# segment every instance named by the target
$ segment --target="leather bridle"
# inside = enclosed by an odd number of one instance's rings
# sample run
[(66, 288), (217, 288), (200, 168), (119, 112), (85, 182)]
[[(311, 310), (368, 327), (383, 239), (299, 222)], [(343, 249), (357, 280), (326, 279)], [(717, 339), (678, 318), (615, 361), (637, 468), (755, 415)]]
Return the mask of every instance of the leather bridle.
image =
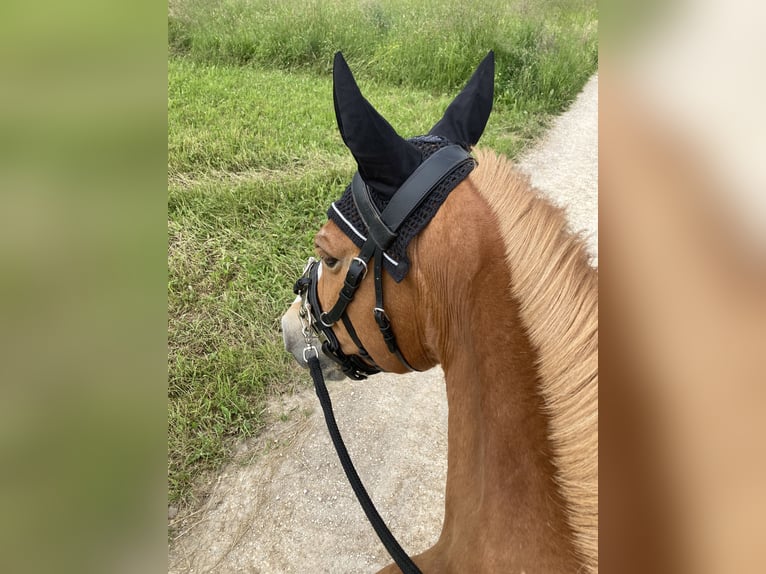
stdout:
[(341, 350), (339, 341), (332, 329), (332, 325), (327, 325), (322, 322), (322, 308), (317, 295), (318, 270), (321, 263), (312, 257), (308, 261), (302, 277), (295, 283), (294, 290), (302, 298), (299, 316), (301, 321), (303, 334), (307, 344), (303, 354), (306, 361), (310, 352), (317, 353), (316, 349), (311, 343), (311, 338), (316, 337), (320, 340), (323, 353), (337, 363), (345, 374), (354, 380), (361, 380), (380, 371), (359, 340), (347, 314), (342, 314), (342, 319), (347, 330), (357, 346), (359, 351), (359, 355), (347, 355)]
[[(388, 349), (410, 371), (416, 371), (406, 359), (397, 344), (391, 323), (384, 307), (382, 282), (384, 253), (397, 237), (397, 231), (407, 218), (446, 177), (465, 162), (474, 161), (470, 154), (460, 145), (448, 145), (431, 154), (395, 192), (387, 206), (380, 212), (371, 197), (370, 190), (357, 171), (352, 180), (351, 189), (354, 203), (369, 233), (358, 255), (351, 262), (336, 302), (328, 312), (323, 311), (318, 297), (317, 288), (320, 262), (310, 257), (302, 275), (295, 284), (294, 291), (301, 299), (300, 316), (306, 341), (304, 360), (313, 352), (318, 357), (316, 347), (311, 343), (314, 336), (320, 340), (323, 353), (337, 363), (346, 375), (353, 379), (360, 380), (382, 371), (363, 346), (346, 311), (368, 270), (369, 263), (372, 259), (376, 300), (373, 315)], [(332, 328), (339, 319), (358, 348), (358, 354), (348, 355), (343, 352)]]

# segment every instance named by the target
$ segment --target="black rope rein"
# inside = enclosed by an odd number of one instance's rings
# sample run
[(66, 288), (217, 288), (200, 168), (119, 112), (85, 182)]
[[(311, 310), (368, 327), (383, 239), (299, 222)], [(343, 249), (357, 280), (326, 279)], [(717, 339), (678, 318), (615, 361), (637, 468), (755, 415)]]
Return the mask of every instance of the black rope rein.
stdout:
[(373, 504), (352, 462), (339, 430), (333, 413), (331, 399), (328, 392), (316, 353), (308, 358), (308, 364), (310, 371), (332, 441), (346, 475), (359, 502), (373, 528), (388, 552), (404, 574), (422, 574), (420, 570), (402, 548), (388, 528)]

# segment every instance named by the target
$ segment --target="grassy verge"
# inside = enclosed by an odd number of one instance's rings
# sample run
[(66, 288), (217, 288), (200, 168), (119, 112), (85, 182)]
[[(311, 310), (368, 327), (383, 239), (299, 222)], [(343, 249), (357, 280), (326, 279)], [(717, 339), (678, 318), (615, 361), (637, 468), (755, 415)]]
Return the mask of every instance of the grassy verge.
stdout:
[(572, 98), (594, 67), (596, 60), (596, 4), (591, 0), (541, 0), (537, 2), (481, 0), (459, 3), (448, 0), (421, 2), (398, 0), (353, 2), (348, 0), (309, 0), (304, 2), (269, 0), (225, 0), (221, 3), (202, 0), (186, 0), (182, 7), (170, 11), (168, 36), (172, 53), (186, 55), (196, 60), (218, 64), (245, 65), (253, 64), (284, 69), (306, 68), (319, 73), (329, 73), (334, 52), (342, 49), (357, 76), (377, 79), (388, 84), (428, 89), (436, 92), (453, 91), (464, 83), (481, 57), (490, 49), (496, 50), (498, 66), (496, 89), (498, 103), (529, 111), (552, 113), (560, 109), (561, 102)]
[(187, 497), (195, 477), (202, 471), (214, 469), (228, 454), (227, 436), (247, 437), (258, 431), (262, 422), (261, 411), (266, 394), (288, 390), (303, 380), (282, 349), (278, 333), (278, 319), (290, 299), (293, 278), (311, 243), (311, 230), (321, 224), (320, 203), (328, 200), (339, 181), (336, 170), (306, 172), (298, 177), (287, 175), (236, 183), (208, 182), (185, 187), (171, 186), (169, 192), (169, 255), (169, 346), (168, 475), (171, 502)]
[(550, 117), (568, 104), (597, 66), (596, 9), (593, 1), (527, 3), (515, 1), (501, 6), (481, 0), (468, 7), (445, 2), (320, 0), (306, 2), (263, 0), (180, 0), (169, 5), (168, 127), (168, 469), (169, 501), (176, 504), (192, 501), (195, 481), (206, 471), (214, 471), (229, 455), (233, 438), (255, 435), (263, 425), (263, 403), (269, 395), (307, 384), (308, 379), (283, 352), (277, 325), (281, 314), (292, 298), (291, 285), (311, 247), (313, 234), (325, 219), (326, 206), (343, 191), (355, 167), (337, 132), (331, 97), (330, 67), (334, 51), (341, 48), (348, 57), (366, 96), (405, 137), (427, 132), (489, 48), (496, 49), (498, 97), (482, 144), (513, 157), (539, 135)]

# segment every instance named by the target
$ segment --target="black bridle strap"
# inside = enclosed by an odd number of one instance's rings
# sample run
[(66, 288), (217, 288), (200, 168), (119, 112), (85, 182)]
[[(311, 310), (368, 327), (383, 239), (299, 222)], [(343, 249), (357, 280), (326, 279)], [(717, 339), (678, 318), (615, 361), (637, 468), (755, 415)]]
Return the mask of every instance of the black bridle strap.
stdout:
[(321, 314), (321, 322), (327, 327), (331, 326), (340, 319), (345, 312), (346, 308), (353, 298), (356, 291), (367, 272), (367, 266), (375, 251), (375, 244), (368, 240), (364, 245), (358, 256), (352, 260), (344, 281), (344, 285), (338, 295), (338, 299), (330, 311)]
[(376, 299), (376, 305), (373, 311), (375, 319), (385, 343), (390, 353), (394, 354), (405, 367), (410, 371), (417, 371), (408, 362), (399, 348), (396, 341), (391, 322), (384, 308), (382, 281), (383, 270), (382, 265), (382, 251), (377, 250), (375, 255), (374, 266), (374, 276)]
[(359, 502), (376, 533), (388, 552), (404, 574), (423, 574), (409, 557), (396, 540), (377, 511), (354, 467), (339, 430), (333, 413), (331, 400), (325, 384), (318, 358), (314, 355), (308, 358), (308, 364), (319, 400), (322, 407), (329, 433), (345, 473)]
[[(339, 342), (331, 327), (323, 326), (316, 314), (321, 317), (321, 304), (318, 297), (317, 288), (317, 276), (318, 262), (310, 260), (303, 275), (296, 283), (294, 287), (294, 292), (307, 300), (308, 306), (306, 321), (310, 321), (318, 337), (322, 335), (324, 339), (321, 346), (323, 353), (339, 365), (343, 372), (352, 379), (359, 380), (365, 379), (368, 375), (381, 372), (371, 359), (364, 348), (360, 347), (360, 356), (354, 355), (347, 355), (341, 351)], [(372, 364), (368, 363), (365, 357), (369, 358)], [(352, 337), (356, 335), (354, 330)]]
[(378, 368), (373, 358), (369, 354), (363, 345), (356, 332), (356, 331), (347, 314), (344, 313), (341, 317), (342, 322), (346, 330), (359, 351), (359, 356), (373, 367)]
[(436, 151), (414, 171), (396, 192), (381, 214), (372, 200), (368, 189), (358, 172), (353, 176), (351, 188), (354, 201), (361, 217), (368, 229), (369, 237), (384, 251), (390, 246), (399, 228), (406, 219), (438, 185), (441, 181), (462, 164), (473, 159), (465, 149), (456, 145), (449, 145)]

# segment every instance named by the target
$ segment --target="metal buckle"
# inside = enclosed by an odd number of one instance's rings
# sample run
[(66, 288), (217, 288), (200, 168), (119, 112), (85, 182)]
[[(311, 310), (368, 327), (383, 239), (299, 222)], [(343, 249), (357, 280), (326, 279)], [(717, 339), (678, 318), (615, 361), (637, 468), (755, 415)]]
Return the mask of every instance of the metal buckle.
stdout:
[(327, 328), (331, 328), (334, 324), (335, 323), (327, 323), (324, 318), (327, 314), (328, 313), (325, 312), (321, 313), (319, 319), (323, 326)]
[(318, 351), (314, 345), (306, 345), (308, 346), (304, 348), (303, 353), (303, 358), (306, 363), (308, 363), (309, 358), (311, 358), (306, 355), (312, 350), (314, 354), (314, 358), (319, 359)]
[(383, 308), (377, 307), (373, 307), (373, 313), (374, 317), (380, 329), (388, 329), (391, 323), (389, 318), (387, 314)]
[(358, 257), (354, 257), (353, 259), (352, 257), (352, 261), (357, 261), (363, 266), (364, 270), (361, 281), (362, 280), (367, 277), (366, 276), (368, 271), (368, 267), (366, 262), (362, 259)]

